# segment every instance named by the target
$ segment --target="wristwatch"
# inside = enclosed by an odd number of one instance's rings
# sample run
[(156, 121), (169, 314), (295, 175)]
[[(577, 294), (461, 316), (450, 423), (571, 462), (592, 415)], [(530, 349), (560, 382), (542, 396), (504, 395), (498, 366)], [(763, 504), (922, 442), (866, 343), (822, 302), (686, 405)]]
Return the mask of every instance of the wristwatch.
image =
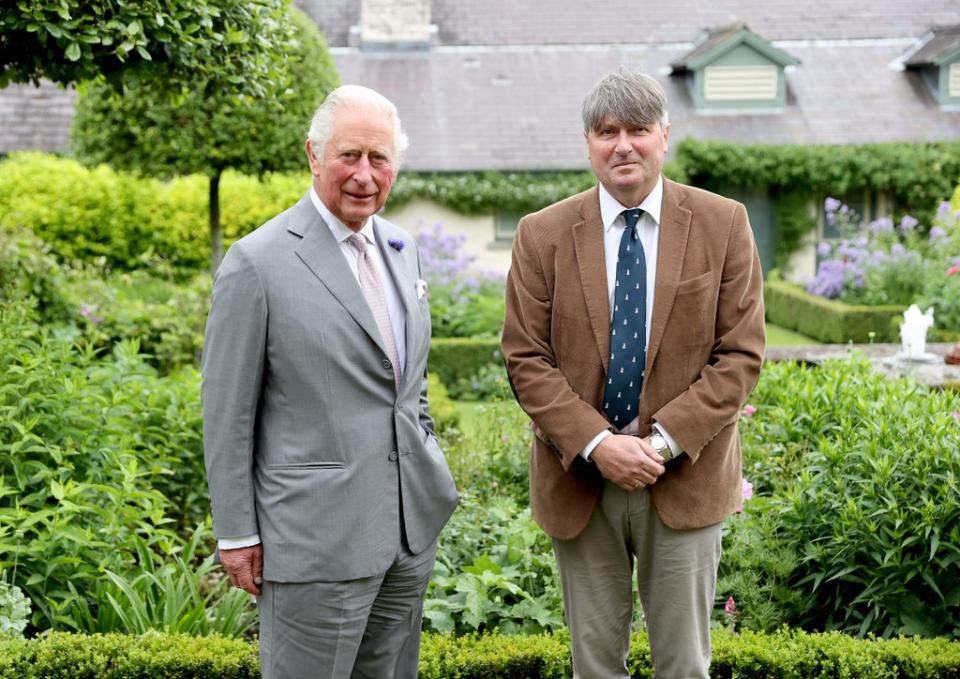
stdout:
[(668, 462), (674, 457), (673, 453), (664, 437), (658, 432), (654, 431), (648, 439), (650, 444), (657, 453), (663, 458), (664, 462)]

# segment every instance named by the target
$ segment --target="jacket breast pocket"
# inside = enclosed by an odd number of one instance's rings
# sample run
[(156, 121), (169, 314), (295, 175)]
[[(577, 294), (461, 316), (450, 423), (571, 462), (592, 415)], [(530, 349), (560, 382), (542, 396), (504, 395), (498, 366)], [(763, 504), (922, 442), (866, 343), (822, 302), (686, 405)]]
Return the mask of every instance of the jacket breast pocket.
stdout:
[(683, 280), (678, 284), (670, 321), (670, 334), (679, 343), (687, 346), (711, 343), (714, 339), (716, 306), (718, 291), (716, 278), (711, 271), (690, 279)]

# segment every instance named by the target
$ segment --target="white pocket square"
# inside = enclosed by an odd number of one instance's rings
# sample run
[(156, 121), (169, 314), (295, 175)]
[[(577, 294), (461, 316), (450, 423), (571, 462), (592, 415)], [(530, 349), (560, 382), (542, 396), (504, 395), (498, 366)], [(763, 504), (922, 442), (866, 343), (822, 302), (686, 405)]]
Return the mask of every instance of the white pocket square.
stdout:
[(421, 279), (416, 279), (416, 287), (417, 299), (420, 300), (424, 298), (427, 294), (428, 284), (425, 280)]

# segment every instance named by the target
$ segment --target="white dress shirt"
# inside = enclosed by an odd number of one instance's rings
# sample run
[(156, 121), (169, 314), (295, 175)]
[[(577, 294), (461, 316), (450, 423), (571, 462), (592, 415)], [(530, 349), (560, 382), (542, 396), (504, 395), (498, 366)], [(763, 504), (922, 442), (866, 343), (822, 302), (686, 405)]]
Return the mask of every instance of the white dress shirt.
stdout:
[[(387, 302), (388, 312), (393, 330), (398, 358), (401, 366), (405, 365), (406, 355), (406, 314), (400, 295), (392, 276), (387, 268), (374, 235), (372, 218), (368, 218), (359, 232), (367, 241), (370, 246), (367, 250), (382, 282)], [(320, 199), (314, 188), (310, 188), (310, 198), (337, 241), (348, 265), (359, 286), (359, 251), (347, 240), (354, 232), (333, 215)], [(259, 534), (234, 538), (220, 538), (217, 545), (221, 549), (234, 549), (256, 545), (261, 542)]]
[[(654, 300), (662, 200), (663, 194), (663, 182), (661, 176), (651, 193), (637, 206), (624, 206), (611, 195), (601, 183), (599, 187), (599, 197), (601, 216), (604, 229), (604, 249), (610, 314), (612, 320), (619, 246), (626, 226), (622, 211), (636, 207), (643, 211), (636, 228), (643, 247), (646, 261), (646, 345), (649, 345), (651, 322)], [(600, 442), (612, 433), (608, 430), (602, 430), (584, 448), (580, 453), (586, 460)], [(654, 427), (662, 434), (675, 455), (682, 452), (675, 440), (659, 425), (655, 423)], [(627, 432), (634, 428), (632, 422), (621, 431)]]

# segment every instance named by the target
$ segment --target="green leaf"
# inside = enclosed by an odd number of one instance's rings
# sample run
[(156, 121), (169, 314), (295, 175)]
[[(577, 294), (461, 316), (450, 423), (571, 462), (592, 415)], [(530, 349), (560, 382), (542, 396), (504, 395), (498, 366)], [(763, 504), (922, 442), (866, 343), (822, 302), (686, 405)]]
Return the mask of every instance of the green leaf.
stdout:
[(79, 43), (73, 41), (68, 47), (65, 53), (67, 59), (74, 62), (79, 60), (81, 56), (81, 49)]

